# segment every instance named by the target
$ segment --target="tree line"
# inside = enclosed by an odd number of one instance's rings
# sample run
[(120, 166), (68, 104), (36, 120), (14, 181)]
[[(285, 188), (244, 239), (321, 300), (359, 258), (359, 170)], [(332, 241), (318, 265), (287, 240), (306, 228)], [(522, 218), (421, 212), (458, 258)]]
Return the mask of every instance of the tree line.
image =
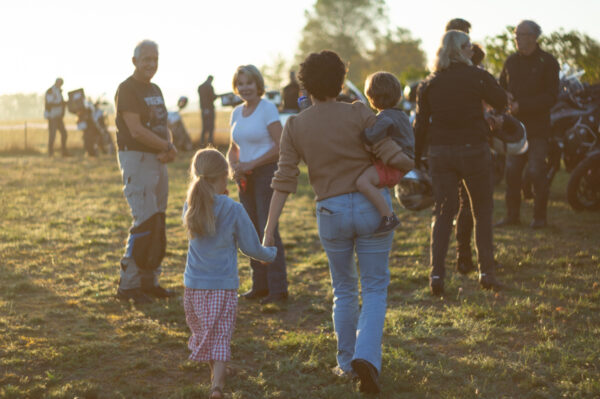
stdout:
[[(421, 79), (428, 75), (426, 55), (421, 48), (421, 41), (412, 37), (411, 32), (403, 27), (390, 28), (388, 10), (385, 0), (316, 0), (312, 8), (304, 12), (306, 20), (293, 64), (297, 66), (308, 53), (328, 49), (336, 51), (348, 64), (348, 78), (362, 90), (367, 75), (381, 69), (395, 74), (404, 85)], [(567, 64), (573, 68), (586, 70), (582, 80), (589, 83), (600, 83), (600, 43), (587, 35), (576, 31), (559, 30), (542, 35), (540, 39), (541, 47), (556, 57), (560, 64)], [(516, 50), (513, 38), (514, 26), (507, 26), (504, 31), (495, 36), (485, 38), (481, 44), (487, 54), (483, 64), (495, 77), (499, 75), (506, 58)], [(266, 78), (273, 87), (280, 87), (284, 79), (285, 71), (291, 67), (280, 57), (273, 65), (262, 67)], [(449, 14), (448, 19), (457, 17)]]
[(0, 95), (0, 120), (33, 119), (39, 119), (43, 118), (44, 104), (44, 94), (30, 93), (18, 93), (14, 94), (10, 94)]
[[(388, 10), (385, 0), (316, 0), (312, 8), (305, 11), (305, 22), (294, 60), (287, 60), (279, 56), (272, 63), (261, 68), (268, 86), (279, 89), (287, 82), (287, 70), (296, 69), (306, 54), (327, 49), (335, 50), (348, 64), (348, 78), (361, 89), (368, 74), (382, 69), (395, 74), (404, 85), (421, 79), (428, 75), (427, 60), (419, 39), (413, 38), (410, 31), (401, 27), (390, 28)], [(590, 83), (600, 83), (600, 42), (578, 31), (559, 30), (542, 35), (540, 41), (542, 48), (554, 55), (560, 62), (585, 71), (582, 81)], [(19, 94), (0, 95), (0, 120), (13, 119), (39, 119), (43, 115), (44, 94)], [(504, 31), (495, 36), (485, 38), (482, 45), (486, 53), (484, 66), (497, 77), (507, 56), (516, 50), (513, 38), (514, 26), (507, 26)]]

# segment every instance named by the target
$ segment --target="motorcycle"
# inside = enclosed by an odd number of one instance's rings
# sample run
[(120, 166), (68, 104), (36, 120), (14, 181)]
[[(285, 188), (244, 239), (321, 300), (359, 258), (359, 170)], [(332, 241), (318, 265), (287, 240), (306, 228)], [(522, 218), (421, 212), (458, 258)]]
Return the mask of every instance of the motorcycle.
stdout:
[(188, 98), (184, 96), (179, 98), (177, 103), (178, 109), (177, 111), (168, 111), (167, 121), (168, 127), (172, 133), (173, 139), (173, 143), (177, 149), (185, 151), (190, 151), (193, 147), (190, 136), (183, 122), (180, 112), (188, 103)]
[(77, 124), (77, 128), (83, 132), (83, 136), (84, 148), (89, 156), (98, 156), (98, 150), (105, 154), (113, 154), (115, 150), (113, 141), (107, 127), (106, 118), (106, 113), (103, 107), (109, 104), (100, 98), (96, 102), (92, 102), (85, 98), (83, 89), (79, 89), (68, 93), (69, 99), (67, 103), (67, 107), (70, 112), (78, 116)]
[(585, 210), (600, 211), (600, 141), (596, 140), (592, 149), (587, 153), (585, 158), (574, 168), (570, 176), (567, 186), (567, 199), (572, 208), (577, 211)]
[[(584, 85), (579, 79), (585, 71), (576, 71), (564, 64), (560, 72), (559, 95), (556, 103), (551, 110), (550, 120), (551, 130), (547, 160), (546, 179), (549, 187), (552, 183), (554, 177), (561, 167), (561, 161), (565, 166), (565, 170), (571, 173), (585, 157), (598, 139), (598, 128), (600, 120), (600, 85)], [(532, 199), (534, 196), (530, 177), (525, 173), (522, 188), (524, 199)]]
[(562, 157), (566, 171), (570, 172), (583, 160), (598, 138), (598, 127), (600, 119), (600, 91), (598, 85), (590, 86), (583, 85), (579, 79), (583, 75), (583, 71), (573, 71), (565, 66), (561, 71), (558, 101), (551, 110), (551, 130), (552, 134), (551, 149), (548, 159), (548, 170), (547, 177), (550, 184), (555, 174), (559, 170)]

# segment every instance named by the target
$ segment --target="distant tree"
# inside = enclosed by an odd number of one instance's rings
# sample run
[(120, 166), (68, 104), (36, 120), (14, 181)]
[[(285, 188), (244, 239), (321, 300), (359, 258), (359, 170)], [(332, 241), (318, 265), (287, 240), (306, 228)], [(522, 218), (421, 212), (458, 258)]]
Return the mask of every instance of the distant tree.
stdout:
[(269, 89), (279, 90), (287, 81), (287, 77), (289, 76), (289, 61), (284, 58), (281, 54), (278, 54), (272, 61), (271, 63), (263, 65), (259, 68), (262, 74), (265, 81), (265, 86)]
[(305, 11), (306, 23), (302, 32), (302, 38), (298, 47), (298, 60), (302, 60), (307, 54), (325, 49), (336, 51), (345, 62), (349, 63), (349, 78), (354, 81), (359, 81), (361, 77), (361, 71), (365, 63), (365, 56), (369, 49), (373, 47), (377, 39), (381, 34), (381, 29), (386, 27), (388, 22), (387, 11), (384, 0), (317, 0), (311, 11)]
[(34, 93), (18, 93), (12, 94), (0, 95), (0, 120), (38, 119), (43, 119), (44, 103), (44, 96)]
[(297, 58), (299, 62), (309, 53), (329, 49), (337, 52), (344, 61), (348, 63), (348, 78), (362, 89), (367, 75), (378, 70), (386, 70), (393, 73), (404, 82), (419, 79), (426, 74), (425, 68), (426, 58), (420, 47), (420, 41), (412, 38), (409, 30), (398, 27), (394, 32), (388, 29), (388, 12), (385, 0), (316, 0), (312, 10), (305, 12), (307, 22), (302, 31), (302, 38), (299, 44)]
[(410, 31), (404, 28), (397, 27), (395, 32), (389, 32), (384, 36), (376, 39), (374, 49), (368, 53), (368, 70), (363, 72), (370, 73), (379, 70), (384, 70), (393, 73), (404, 83), (409, 82), (423, 78), (427, 74), (426, 65), (426, 55), (420, 47), (421, 40), (412, 38)]
[(585, 73), (582, 78), (583, 81), (590, 83), (600, 83), (600, 43), (587, 35), (577, 31), (572, 31), (566, 32), (562, 29), (542, 38), (542, 45), (545, 50), (551, 53), (558, 59), (561, 64), (563, 63), (583, 69)]
[(486, 37), (484, 40), (484, 46), (486, 54), (484, 61), (484, 63), (489, 72), (496, 76), (499, 76), (505, 61), (508, 56), (516, 51), (516, 48), (513, 39), (514, 26), (507, 26), (503, 32), (493, 37)]
[[(587, 35), (577, 31), (573, 31), (565, 32), (562, 28), (547, 35), (542, 35), (540, 39), (541, 48), (555, 56), (561, 65), (566, 63), (567, 65), (585, 70), (582, 80), (589, 83), (596, 83), (600, 82), (600, 43)], [(513, 40), (514, 26), (507, 26), (504, 32), (493, 37), (486, 38), (484, 42), (485, 44), (486, 56), (485, 62), (490, 72), (498, 76), (507, 57), (517, 49)]]

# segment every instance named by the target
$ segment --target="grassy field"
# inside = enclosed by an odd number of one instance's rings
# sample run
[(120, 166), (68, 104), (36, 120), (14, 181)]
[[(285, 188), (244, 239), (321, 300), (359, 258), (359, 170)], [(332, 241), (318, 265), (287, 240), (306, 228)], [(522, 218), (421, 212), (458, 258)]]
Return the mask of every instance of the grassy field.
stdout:
[[(118, 265), (130, 222), (115, 158), (109, 155), (90, 160), (77, 150), (73, 157), (48, 159), (44, 152), (34, 155), (0, 154), (0, 394), (0, 398), (205, 398), (209, 388), (209, 367), (188, 361), (187, 339), (190, 335), (185, 321), (181, 297), (138, 307), (114, 299), (118, 278)], [(505, 265), (499, 276), (508, 288), (500, 293), (480, 291), (475, 275), (464, 277), (453, 271), (455, 253), (449, 253), (446, 297), (436, 299), (428, 294), (428, 252), (430, 212), (410, 213), (397, 209), (403, 224), (395, 236), (391, 260), (391, 281), (383, 345), (382, 398), (600, 398), (600, 247), (600, 213), (574, 213), (566, 203), (564, 191), (567, 175), (561, 172), (553, 186), (549, 208), (550, 228), (536, 232), (525, 227), (496, 230), (497, 259)], [(355, 387), (329, 373), (335, 362), (335, 340), (330, 313), (332, 299), (327, 262), (317, 236), (312, 192), (303, 173), (299, 194), (290, 197), (282, 218), (281, 232), (286, 246), (291, 298), (285, 306), (267, 306), (241, 301), (233, 345), (232, 375), (225, 390), (229, 398), (361, 398)], [(170, 195), (167, 213), (168, 250), (161, 282), (181, 293), (187, 241), (179, 218), (187, 184), (187, 169), (192, 153), (186, 153), (170, 166)], [(250, 287), (248, 259), (240, 257), (241, 292)], [(496, 219), (503, 214), (503, 186), (496, 191)], [(531, 218), (531, 204), (524, 204), (523, 221)], [(233, 184), (229, 190), (238, 198)]]
[[(0, 153), (17, 153), (26, 154), (47, 152), (48, 138), (47, 121), (43, 119), (26, 121), (22, 120), (6, 121), (0, 122)], [(215, 144), (226, 145), (229, 141), (229, 121), (231, 108), (216, 111), (215, 128)], [(67, 129), (68, 137), (67, 145), (70, 150), (83, 148), (82, 132), (76, 129), (76, 117), (71, 114), (66, 114), (64, 121)], [(193, 141), (199, 141), (201, 130), (200, 111), (182, 113), (184, 123)], [(55, 149), (60, 150), (60, 135), (58, 132), (55, 142)], [(114, 126), (114, 115), (110, 115), (107, 119), (109, 126)]]

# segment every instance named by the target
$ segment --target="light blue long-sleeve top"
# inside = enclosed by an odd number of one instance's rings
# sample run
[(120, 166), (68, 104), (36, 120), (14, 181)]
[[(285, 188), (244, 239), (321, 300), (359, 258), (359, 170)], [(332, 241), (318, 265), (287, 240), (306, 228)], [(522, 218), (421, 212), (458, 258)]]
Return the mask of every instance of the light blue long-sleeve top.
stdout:
[[(238, 248), (246, 255), (255, 259), (266, 262), (272, 262), (275, 258), (277, 251), (276, 247), (262, 247), (253, 223), (242, 205), (225, 195), (216, 195), (213, 208), (215, 213), (216, 229), (216, 235), (191, 238), (189, 242), (186, 266), (184, 273), (184, 284), (185, 288), (202, 289), (237, 289), (239, 285), (239, 280), (237, 264)], [(187, 210), (187, 202), (183, 209), (183, 218)]]

